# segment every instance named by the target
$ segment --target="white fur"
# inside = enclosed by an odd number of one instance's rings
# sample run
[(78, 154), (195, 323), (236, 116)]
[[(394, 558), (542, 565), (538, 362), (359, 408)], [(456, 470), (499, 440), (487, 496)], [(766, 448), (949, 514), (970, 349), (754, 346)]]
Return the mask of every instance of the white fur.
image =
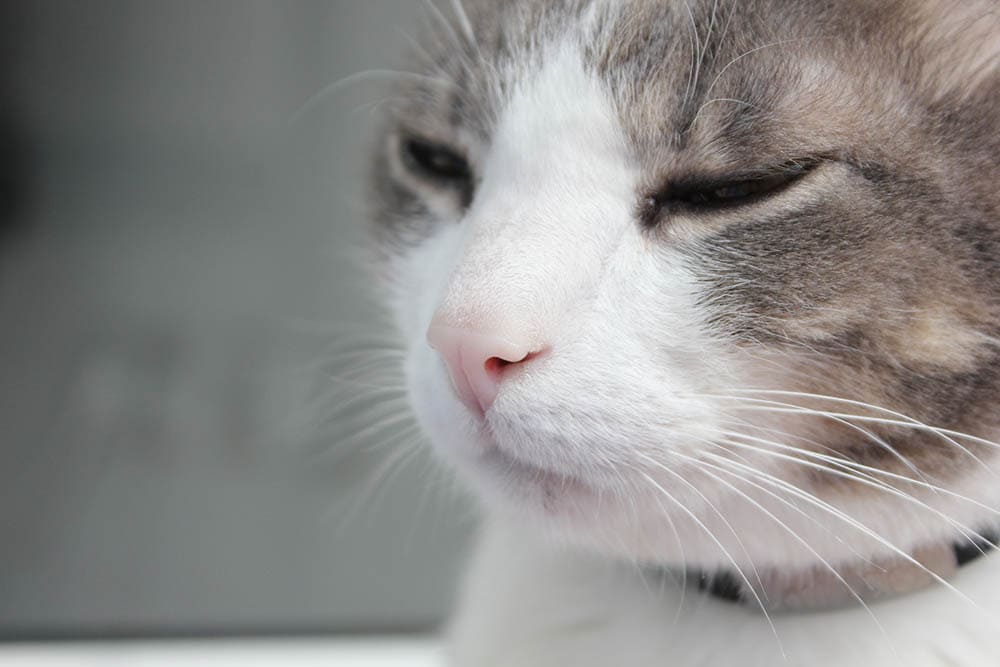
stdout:
[[(797, 512), (760, 489), (743, 486), (744, 496), (684, 463), (704, 452), (726, 426), (726, 405), (699, 396), (760, 386), (766, 368), (706, 333), (691, 273), (668, 237), (651, 238), (634, 220), (635, 190), (638, 178), (614, 111), (600, 83), (585, 73), (580, 53), (569, 43), (550, 48), (539, 72), (524, 72), (489, 146), (483, 147), (482, 181), (473, 206), (459, 223), (444, 226), (397, 265), (395, 308), (402, 329), (410, 333), (407, 368), (412, 400), (422, 425), (442, 455), (458, 467), (495, 517), (475, 561), (454, 627), (456, 665), (774, 665), (786, 651), (790, 664), (815, 666), (856, 664), (979, 665), (1000, 649), (992, 611), (1000, 608), (1000, 559), (990, 559), (961, 574), (961, 586), (982, 594), (983, 612), (942, 588), (877, 607), (888, 640), (864, 610), (776, 619), (779, 643), (760, 613), (725, 606), (706, 598), (690, 599), (678, 614), (678, 588), (650, 591), (636, 569), (615, 565), (623, 560), (737, 569), (808, 567), (821, 556), (833, 563), (894, 554), (890, 544), (905, 550), (955, 535), (954, 521), (973, 527), (987, 515), (981, 508), (948, 495), (913, 492), (926, 507), (887, 495), (823, 499), (883, 538), (884, 542), (814, 506), (800, 503)], [(423, 338), (436, 311), (465, 326), (516, 331), (548, 352), (507, 378), (483, 428), (455, 397), (442, 362)], [(995, 507), (1000, 505), (995, 477), (984, 472), (954, 491)], [(809, 490), (803, 469), (748, 453), (755, 467)], [(677, 225), (676, 235), (697, 235), (696, 225)], [(784, 527), (751, 504), (746, 496), (763, 505)]]
[(484, 667), (605, 667), (612, 664), (634, 667), (873, 667), (985, 667), (1000, 664), (1000, 558), (981, 559), (961, 571), (952, 583), (977, 604), (945, 589), (935, 588), (872, 606), (872, 615), (861, 609), (773, 617), (774, 629), (760, 612), (720, 601), (639, 575), (634, 569), (546, 544), (513, 523), (499, 518), (488, 525), (469, 574), (451, 635), (453, 665)]

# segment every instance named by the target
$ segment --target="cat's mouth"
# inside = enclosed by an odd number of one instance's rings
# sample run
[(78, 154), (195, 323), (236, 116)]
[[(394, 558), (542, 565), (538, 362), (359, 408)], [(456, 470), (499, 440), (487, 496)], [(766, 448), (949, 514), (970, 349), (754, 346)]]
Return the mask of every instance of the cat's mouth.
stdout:
[(525, 479), (534, 481), (575, 482), (581, 483), (575, 477), (541, 467), (524, 461), (496, 447), (491, 447), (483, 457), (483, 461), (488, 467), (492, 468), (504, 476), (520, 479)]
[(522, 499), (526, 490), (534, 490), (542, 495), (542, 503), (546, 510), (554, 510), (560, 499), (570, 497), (578, 499), (582, 496), (590, 496), (596, 493), (594, 486), (577, 475), (555, 470), (526, 461), (497, 444), (495, 439), (489, 437), (489, 445), (479, 458), (479, 463), (486, 473), (498, 481), (506, 491)]

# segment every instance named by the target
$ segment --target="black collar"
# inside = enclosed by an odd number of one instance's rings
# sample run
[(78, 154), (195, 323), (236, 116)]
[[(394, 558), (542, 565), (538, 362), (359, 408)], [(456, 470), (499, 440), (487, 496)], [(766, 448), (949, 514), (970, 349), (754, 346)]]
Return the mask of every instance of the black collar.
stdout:
[[(741, 577), (729, 570), (722, 569), (712, 572), (698, 570), (688, 571), (687, 578), (700, 591), (715, 599), (727, 602), (759, 606), (758, 597), (747, 591), (746, 585)], [(950, 545), (950, 552), (954, 559), (951, 569), (957, 570), (1000, 548), (1000, 530), (988, 530), (969, 538), (965, 538)], [(822, 608), (814, 603), (802, 604), (788, 603), (771, 601), (776, 609), (797, 610)]]

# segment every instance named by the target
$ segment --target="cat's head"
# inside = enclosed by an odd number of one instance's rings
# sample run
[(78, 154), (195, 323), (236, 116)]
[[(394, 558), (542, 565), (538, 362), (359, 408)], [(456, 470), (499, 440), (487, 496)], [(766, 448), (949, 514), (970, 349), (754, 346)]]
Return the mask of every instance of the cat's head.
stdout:
[(642, 560), (790, 562), (907, 549), (980, 525), (997, 504), (996, 446), (983, 442), (1000, 434), (1000, 34), (988, 3), (917, 0), (523, 0), (467, 2), (426, 36), (397, 92), (375, 160), (373, 196), (378, 237), (391, 287), (391, 306), (406, 340), (406, 372), (413, 408), (434, 445), (495, 508), (541, 523), (553, 534)]

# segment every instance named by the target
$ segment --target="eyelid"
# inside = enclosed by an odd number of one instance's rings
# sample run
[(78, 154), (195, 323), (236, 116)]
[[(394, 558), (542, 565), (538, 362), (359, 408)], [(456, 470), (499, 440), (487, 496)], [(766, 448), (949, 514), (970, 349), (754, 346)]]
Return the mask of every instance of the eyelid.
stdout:
[(403, 140), (402, 147), (408, 157), (414, 161), (416, 168), (427, 170), (434, 158), (440, 158), (442, 173), (433, 175), (448, 178), (465, 177), (470, 170), (467, 158), (459, 151), (443, 143), (428, 141), (414, 137), (408, 137)]
[(474, 184), (475, 172), (467, 151), (461, 146), (453, 142), (429, 137), (425, 134), (403, 130), (397, 133), (391, 150), (407, 171), (423, 181), (442, 187), (458, 188), (468, 191)]
[[(813, 171), (822, 161), (817, 158), (791, 161), (768, 168), (718, 177), (712, 176), (695, 176), (675, 180), (644, 198), (639, 211), (640, 218), (646, 227), (654, 227), (659, 223), (665, 210), (672, 208), (687, 210), (693, 213), (739, 208), (752, 205), (780, 193)], [(765, 186), (762, 191), (731, 199), (713, 198), (714, 194), (722, 190), (761, 183)], [(706, 201), (696, 202), (691, 199), (704, 195)]]
[(428, 187), (436, 191), (447, 191), (455, 194), (461, 207), (466, 208), (471, 204), (477, 186), (475, 170), (466, 150), (462, 146), (447, 140), (441, 140), (420, 132), (412, 132), (402, 129), (395, 134), (391, 150), (402, 169), (424, 187)]
[(798, 161), (763, 169), (732, 174), (720, 177), (695, 177), (677, 181), (667, 186), (666, 196), (718, 189), (733, 185), (763, 181), (775, 178), (784, 177), (791, 181), (804, 175), (815, 166), (815, 162)]

